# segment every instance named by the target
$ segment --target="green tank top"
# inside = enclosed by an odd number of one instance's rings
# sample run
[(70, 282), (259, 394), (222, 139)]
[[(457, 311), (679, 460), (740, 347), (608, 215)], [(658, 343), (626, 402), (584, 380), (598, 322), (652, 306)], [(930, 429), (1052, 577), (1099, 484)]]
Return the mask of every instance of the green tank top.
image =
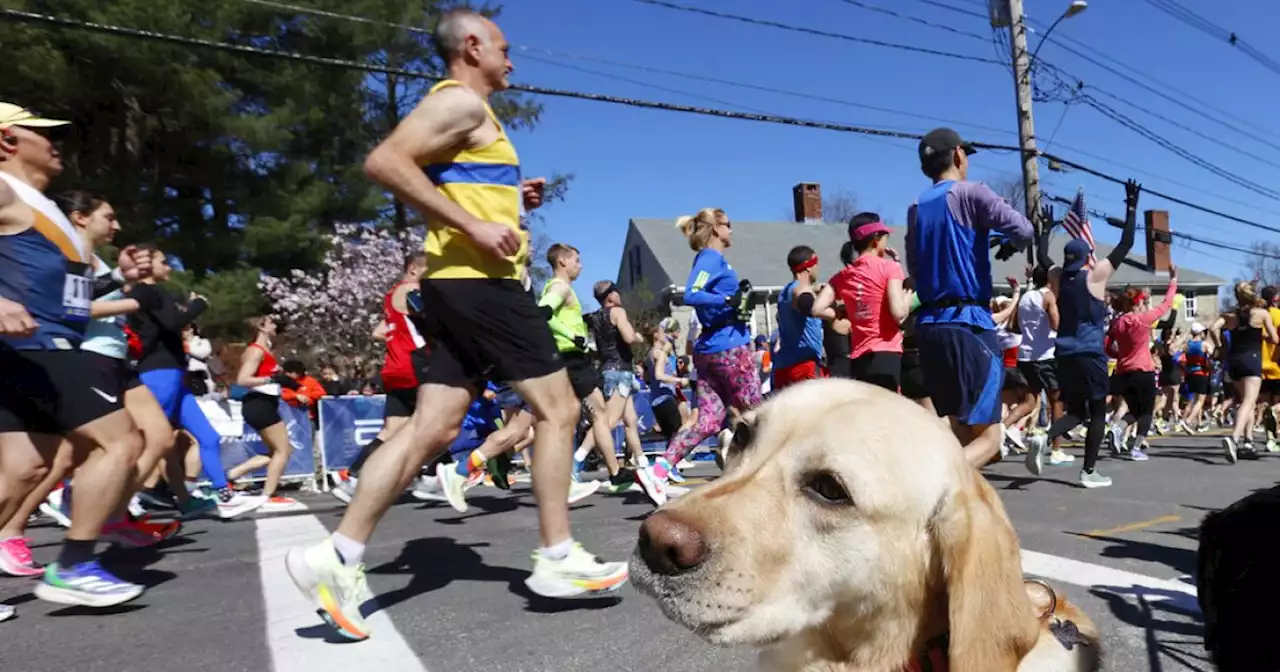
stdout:
[[(581, 306), (571, 286), (570, 285), (566, 298), (553, 313), (553, 318), (569, 329), (572, 334), (586, 339), (588, 333), (588, 329), (583, 317)], [(558, 333), (553, 333), (554, 339), (559, 352), (581, 352), (571, 338)], [(541, 295), (544, 299), (553, 282), (565, 282), (553, 277), (545, 283)]]

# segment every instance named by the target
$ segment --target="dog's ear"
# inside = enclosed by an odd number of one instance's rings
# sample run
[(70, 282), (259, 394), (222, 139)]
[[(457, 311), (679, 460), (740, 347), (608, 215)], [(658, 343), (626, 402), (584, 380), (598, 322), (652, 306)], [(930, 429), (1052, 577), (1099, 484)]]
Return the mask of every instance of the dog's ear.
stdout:
[(938, 506), (931, 523), (933, 538), (945, 579), (949, 625), (949, 660), (951, 672), (1012, 672), (1035, 644), (1038, 633), (1033, 607), (1023, 585), (1017, 539), (995, 492), (975, 469), (965, 469), (958, 488)]

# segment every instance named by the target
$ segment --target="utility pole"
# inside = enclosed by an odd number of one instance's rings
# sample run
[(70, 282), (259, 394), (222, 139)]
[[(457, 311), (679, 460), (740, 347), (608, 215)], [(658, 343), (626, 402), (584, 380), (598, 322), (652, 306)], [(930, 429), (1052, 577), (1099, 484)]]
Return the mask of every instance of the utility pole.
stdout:
[(1034, 126), (1032, 109), (1033, 101), (1033, 90), (1031, 74), (1031, 58), (1028, 50), (1022, 0), (1007, 0), (1009, 12), (1009, 26), (1013, 65), (1021, 153), (1025, 208), (1027, 217), (1031, 221), (1035, 235), (1027, 250), (1027, 263), (1035, 263), (1035, 249), (1040, 234), (1038, 220), (1041, 202)]

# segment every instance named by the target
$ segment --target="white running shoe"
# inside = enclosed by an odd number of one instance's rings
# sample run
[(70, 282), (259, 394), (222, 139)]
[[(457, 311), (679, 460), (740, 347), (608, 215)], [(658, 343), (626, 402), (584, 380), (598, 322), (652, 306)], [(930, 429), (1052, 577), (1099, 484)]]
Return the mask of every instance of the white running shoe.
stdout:
[(466, 487), (469, 477), (458, 474), (454, 465), (438, 465), (436, 475), (441, 492), (449, 504), (460, 513), (465, 513), (468, 509), (466, 498)]
[(1061, 450), (1055, 450), (1050, 453), (1046, 462), (1051, 466), (1055, 466), (1064, 464), (1068, 464), (1074, 461), (1074, 456)]
[(1222, 447), (1229, 463), (1234, 464), (1238, 463), (1238, 452), (1236, 443), (1232, 437), (1224, 437), (1222, 440)]
[(1027, 448), (1024, 442), (1022, 431), (1017, 427), (1007, 427), (1005, 430), (1005, 438), (1011, 445), (1015, 452), (1022, 453), (1026, 452)]
[(647, 467), (638, 469), (635, 472), (639, 484), (642, 490), (654, 505), (656, 507), (660, 507), (666, 503), (668, 498), (666, 492), (669, 487), (664, 480), (659, 478), (653, 473), (652, 468)]
[(575, 504), (597, 492), (601, 485), (600, 481), (593, 480), (585, 482), (571, 482), (569, 489), (567, 501), (569, 505)]
[(140, 518), (147, 514), (147, 510), (143, 505), (138, 495), (134, 494), (131, 498), (128, 506), (128, 510), (131, 515), (136, 518)]
[[(445, 496), (437, 474), (436, 476), (423, 476), (419, 477), (411, 493), (414, 498), (422, 501), (443, 502), (447, 504), (448, 500)], [(446, 469), (451, 468), (450, 465), (439, 465), (437, 469)]]
[(1044, 454), (1047, 444), (1047, 437), (1043, 436), (1034, 436), (1026, 438), (1027, 450), (1025, 461), (1025, 466), (1031, 474), (1038, 476), (1042, 474), (1043, 468)]
[(64, 496), (65, 488), (57, 488), (49, 493), (44, 502), (39, 503), (38, 510), (43, 514), (52, 519), (59, 525), (63, 527), (69, 528), (71, 524), (71, 520), (65, 511), (70, 509), (64, 506)]
[(559, 560), (548, 559), (539, 550), (533, 553), (533, 570), (531, 576), (524, 582), (531, 591), (541, 596), (551, 598), (597, 597), (615, 592), (628, 580), (628, 566), (626, 562), (604, 562), (584, 550), (580, 544), (575, 543), (567, 556)]
[(267, 496), (257, 495), (248, 495), (237, 492), (225, 501), (219, 499), (217, 504), (219, 517), (226, 520), (254, 511), (264, 506), (268, 500)]
[(354, 497), (358, 483), (358, 478), (350, 475), (345, 479), (338, 480), (330, 491), (333, 496), (341, 502), (348, 505)]

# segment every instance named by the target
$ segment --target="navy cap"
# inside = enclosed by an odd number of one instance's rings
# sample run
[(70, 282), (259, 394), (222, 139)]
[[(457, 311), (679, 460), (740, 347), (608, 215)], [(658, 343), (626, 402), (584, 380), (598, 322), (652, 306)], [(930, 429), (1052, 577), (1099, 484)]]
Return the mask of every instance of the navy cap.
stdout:
[(1063, 263), (1063, 270), (1069, 272), (1079, 271), (1087, 263), (1092, 250), (1090, 246), (1085, 240), (1079, 239), (1073, 239), (1066, 244), (1064, 248)]

